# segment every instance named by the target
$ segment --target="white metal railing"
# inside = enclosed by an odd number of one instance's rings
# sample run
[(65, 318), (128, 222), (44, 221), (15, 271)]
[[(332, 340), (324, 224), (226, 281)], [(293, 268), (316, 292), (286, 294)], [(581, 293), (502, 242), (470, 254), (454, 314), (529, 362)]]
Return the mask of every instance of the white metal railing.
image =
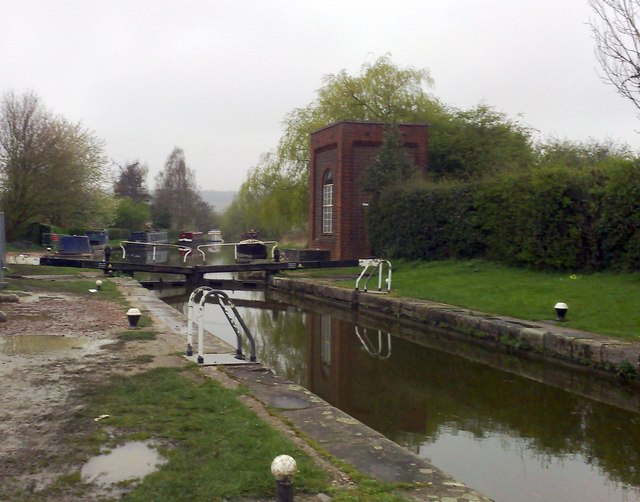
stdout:
[(237, 344), (235, 358), (241, 360), (245, 359), (242, 348), (242, 332), (246, 336), (249, 344), (250, 352), (249, 361), (256, 362), (256, 349), (254, 339), (235, 306), (228, 295), (224, 292), (207, 286), (202, 286), (195, 289), (190, 295), (188, 303), (187, 312), (188, 321), (187, 326), (187, 356), (193, 356), (193, 333), (194, 311), (196, 299), (199, 295), (197, 318), (198, 329), (197, 352), (197, 363), (201, 365), (204, 361), (204, 324), (203, 320), (204, 306), (208, 297), (214, 297), (234, 331), (236, 335)]
[[(237, 246), (240, 242), (223, 242), (219, 243), (210, 243), (199, 245), (195, 248), (201, 255), (204, 263), (206, 261), (206, 255), (203, 250), (205, 249), (222, 247), (223, 246)], [(273, 249), (277, 247), (277, 241), (259, 241), (267, 246), (273, 245), (272, 252), (273, 254)], [(234, 255), (234, 259), (237, 259), (237, 247)]]
[[(368, 292), (368, 284), (370, 280), (374, 275), (377, 269), (378, 283), (377, 292), (390, 292), (391, 288), (392, 266), (388, 260), (380, 259), (359, 259), (359, 265), (364, 268), (356, 280), (355, 291), (359, 290), (359, 284), (362, 279), (367, 276), (364, 284), (363, 291)], [(383, 281), (383, 272), (386, 265), (387, 269), (387, 277)], [(383, 282), (385, 285), (384, 287), (385, 291), (383, 291)]]
[(152, 260), (155, 264), (157, 256), (157, 248), (162, 248), (167, 250), (167, 251), (171, 248), (175, 248), (181, 251), (188, 249), (185, 253), (183, 258), (183, 262), (186, 262), (187, 258), (193, 250), (192, 248), (187, 248), (184, 246), (174, 244), (166, 243), (151, 242), (131, 241), (120, 241), (120, 247), (123, 251), (122, 259), (125, 260), (127, 253), (125, 245), (135, 245), (141, 248), (148, 247), (152, 247)]
[(370, 356), (379, 358), (380, 359), (388, 359), (391, 355), (391, 337), (390, 333), (386, 332), (386, 348), (384, 345), (384, 338), (382, 330), (377, 330), (378, 343), (376, 348), (369, 338), (366, 328), (363, 328), (364, 332), (361, 336), (358, 326), (356, 324), (355, 329), (356, 335), (367, 352)]

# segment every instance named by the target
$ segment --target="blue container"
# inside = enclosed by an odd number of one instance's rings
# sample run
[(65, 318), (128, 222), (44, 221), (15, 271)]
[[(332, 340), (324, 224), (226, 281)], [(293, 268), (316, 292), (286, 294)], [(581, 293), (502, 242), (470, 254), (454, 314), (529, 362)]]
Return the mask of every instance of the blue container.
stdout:
[(65, 235), (61, 235), (59, 239), (59, 253), (66, 255), (90, 255), (92, 251), (90, 241), (88, 236)]

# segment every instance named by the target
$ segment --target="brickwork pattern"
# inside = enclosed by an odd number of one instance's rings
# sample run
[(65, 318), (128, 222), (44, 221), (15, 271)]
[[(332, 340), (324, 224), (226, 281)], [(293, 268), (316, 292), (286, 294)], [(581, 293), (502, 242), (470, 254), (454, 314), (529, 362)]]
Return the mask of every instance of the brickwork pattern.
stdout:
[[(308, 247), (329, 250), (333, 259), (352, 259), (368, 257), (371, 253), (371, 248), (367, 238), (366, 219), (366, 205), (370, 197), (362, 190), (362, 177), (368, 166), (374, 161), (376, 152), (382, 142), (387, 124), (366, 122), (339, 122), (311, 134), (310, 195), (308, 230)], [(424, 124), (403, 124), (399, 126), (406, 144), (422, 174), (427, 173), (428, 126)], [(322, 234), (322, 193), (324, 176), (328, 168), (332, 172), (334, 187), (333, 212), (333, 234)]]

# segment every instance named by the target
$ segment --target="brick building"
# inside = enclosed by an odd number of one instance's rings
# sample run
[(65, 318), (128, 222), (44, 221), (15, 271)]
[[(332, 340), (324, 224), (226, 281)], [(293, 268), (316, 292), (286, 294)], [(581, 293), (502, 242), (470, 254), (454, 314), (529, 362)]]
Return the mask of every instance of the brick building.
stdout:
[[(371, 256), (371, 250), (366, 231), (366, 214), (369, 195), (361, 189), (362, 174), (373, 161), (376, 153), (383, 140), (386, 124), (367, 122), (340, 122), (311, 133), (310, 164), (310, 202), (308, 228), (308, 248), (330, 250), (331, 259), (357, 259)], [(424, 124), (403, 124), (399, 126), (403, 136), (405, 146), (409, 149), (416, 164), (424, 174), (427, 168), (428, 125)]]

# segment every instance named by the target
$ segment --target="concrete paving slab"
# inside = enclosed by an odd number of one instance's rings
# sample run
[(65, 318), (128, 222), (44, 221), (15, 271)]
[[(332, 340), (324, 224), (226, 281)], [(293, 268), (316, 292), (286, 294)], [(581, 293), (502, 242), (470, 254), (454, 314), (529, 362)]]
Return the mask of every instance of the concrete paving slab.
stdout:
[(275, 375), (269, 370), (257, 366), (253, 368), (243, 367), (227, 367), (224, 371), (249, 389), (254, 396), (273, 408), (290, 422), (299, 431), (319, 444), (322, 448), (335, 457), (344, 461), (360, 471), (378, 480), (394, 483), (406, 483), (425, 487), (426, 492), (454, 501), (463, 500), (489, 501), (489, 499), (449, 476), (425, 460), (393, 442), (349, 415), (332, 406), (306, 389)]

